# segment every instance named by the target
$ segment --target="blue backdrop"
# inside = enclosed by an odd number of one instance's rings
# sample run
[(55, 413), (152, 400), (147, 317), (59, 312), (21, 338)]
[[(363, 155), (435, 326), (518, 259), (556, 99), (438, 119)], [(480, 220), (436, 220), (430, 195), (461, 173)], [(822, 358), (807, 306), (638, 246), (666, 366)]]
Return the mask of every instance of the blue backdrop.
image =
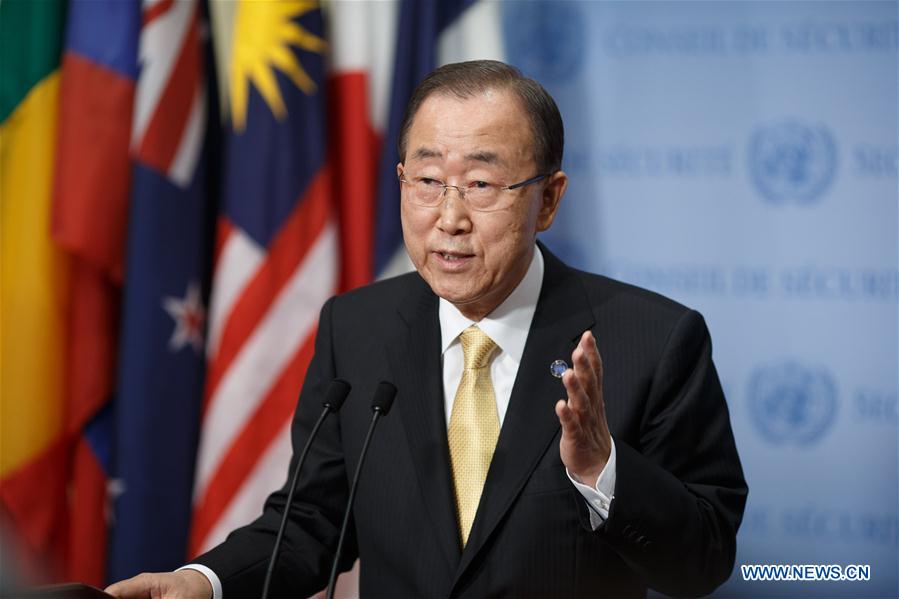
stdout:
[[(896, 596), (899, 591), (899, 485), (897, 481), (897, 259), (897, 4), (893, 2), (622, 3), (533, 1), (504, 3), (503, 24), (508, 60), (545, 84), (560, 104), (567, 128), (565, 168), (572, 182), (558, 221), (544, 239), (572, 264), (651, 288), (700, 310), (707, 318), (715, 344), (714, 355), (728, 397), (734, 429), (750, 488), (735, 572), (718, 596), (813, 595)], [(872, 580), (866, 583), (752, 583), (741, 580), (740, 563), (870, 564)]]

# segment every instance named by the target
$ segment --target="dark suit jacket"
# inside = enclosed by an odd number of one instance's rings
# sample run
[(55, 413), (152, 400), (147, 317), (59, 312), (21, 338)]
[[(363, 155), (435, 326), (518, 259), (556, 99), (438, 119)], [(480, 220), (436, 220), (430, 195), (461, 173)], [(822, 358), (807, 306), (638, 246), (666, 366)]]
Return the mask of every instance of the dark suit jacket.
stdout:
[[(379, 423), (359, 484), (345, 566), (361, 557), (360, 590), (362, 597), (593, 597), (644, 596), (647, 586), (672, 595), (707, 594), (728, 577), (733, 567), (736, 536), (747, 492), (730, 425), (728, 411), (712, 360), (710, 338), (701, 315), (658, 295), (599, 276), (570, 269), (544, 249), (545, 273), (541, 294), (472, 531), (464, 551), (459, 545), (448, 453), (442, 382), (437, 298), (416, 272), (330, 299), (322, 310), (313, 359), (304, 383), (292, 429), (295, 459), (319, 413), (327, 384), (337, 376), (351, 383), (352, 391), (340, 413), (325, 423), (303, 469), (274, 583), (276, 596), (307, 596), (326, 584), (352, 475), (371, 416), (370, 401), (379, 380), (392, 381), (399, 390), (391, 413)], [(617, 482), (608, 520), (593, 532), (585, 502), (567, 477), (559, 455), (560, 428), (553, 405), (565, 392), (548, 367), (556, 358), (568, 361), (580, 335), (589, 328), (595, 333), (604, 363), (604, 392), (608, 421), (617, 448)], [(196, 560), (212, 568), (221, 579), (226, 599), (258, 595), (287, 494), (283, 489), (271, 495), (259, 520), (232, 533), (226, 542)]]

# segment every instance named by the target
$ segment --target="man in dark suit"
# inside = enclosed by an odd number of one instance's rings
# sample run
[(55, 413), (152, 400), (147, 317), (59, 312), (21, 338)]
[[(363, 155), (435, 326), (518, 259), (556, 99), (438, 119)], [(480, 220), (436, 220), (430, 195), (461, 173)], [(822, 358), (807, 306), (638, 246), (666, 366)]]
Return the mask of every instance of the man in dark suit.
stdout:
[[(721, 388), (711, 358), (711, 342), (701, 315), (661, 296), (565, 266), (535, 239), (550, 226), (567, 185), (562, 160), (562, 122), (554, 102), (540, 85), (500, 62), (480, 61), (444, 66), (425, 79), (412, 97), (400, 141), (401, 212), (406, 247), (417, 271), (331, 299), (322, 310), (313, 361), (308, 370), (293, 425), (294, 460), (319, 412), (325, 391), (333, 378), (347, 379), (353, 389), (341, 412), (323, 426), (301, 476), (274, 582), (275, 595), (309, 595), (325, 586), (349, 489), (370, 417), (369, 400), (381, 379), (398, 387), (394, 413), (384, 420), (371, 446), (353, 513), (352, 536), (344, 567), (361, 558), (360, 591), (363, 597), (554, 597), (644, 596), (648, 587), (671, 595), (706, 595), (728, 578), (733, 566), (736, 536), (747, 493)], [(240, 597), (258, 595), (287, 495), (283, 489), (270, 496), (261, 517), (178, 573), (142, 575), (108, 589), (119, 596)]]

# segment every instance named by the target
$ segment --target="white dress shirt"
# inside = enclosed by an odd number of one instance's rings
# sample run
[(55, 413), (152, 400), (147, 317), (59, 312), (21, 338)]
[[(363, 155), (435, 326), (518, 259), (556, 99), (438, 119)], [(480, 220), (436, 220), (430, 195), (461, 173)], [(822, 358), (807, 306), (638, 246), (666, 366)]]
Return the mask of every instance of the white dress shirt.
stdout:
[[(459, 335), (471, 325), (476, 325), (496, 343), (500, 350), (491, 363), (491, 379), (493, 383), (499, 421), (501, 427), (508, 408), (511, 394), (541, 290), (544, 276), (544, 262), (541, 252), (535, 247), (530, 265), (521, 282), (501, 304), (479, 322), (470, 321), (454, 305), (443, 298), (439, 298), (439, 316), (443, 365), (443, 384), (447, 427), (450, 420), (454, 398), (463, 372), (463, 354)], [(585, 499), (590, 509), (590, 520), (594, 530), (607, 518), (614, 492), (616, 472), (616, 453), (613, 439), (609, 460), (598, 479), (595, 488), (583, 484), (578, 476), (567, 473), (569, 478)], [(558, 356), (568, 362), (571, 356)], [(550, 376), (548, 363), (546, 376)]]
[[(505, 301), (479, 322), (468, 320), (452, 303), (439, 298), (439, 319), (441, 335), (444, 399), (447, 427), (450, 420), (454, 399), (463, 371), (463, 353), (459, 336), (469, 326), (476, 325), (495, 342), (500, 349), (491, 364), (491, 378), (494, 388), (500, 427), (504, 420), (541, 289), (544, 275), (544, 262), (541, 252), (535, 247), (532, 260), (523, 279)], [(613, 439), (609, 460), (599, 476), (595, 488), (581, 483), (580, 478), (566, 471), (570, 480), (586, 500), (594, 530), (607, 518), (614, 493), (616, 473), (616, 453)], [(197, 564), (190, 564), (180, 569), (194, 569), (206, 576), (213, 588), (213, 599), (222, 599), (223, 595), (220, 579), (210, 568)], [(567, 361), (571, 356), (559, 356)], [(549, 376), (549, 365), (545, 365)]]

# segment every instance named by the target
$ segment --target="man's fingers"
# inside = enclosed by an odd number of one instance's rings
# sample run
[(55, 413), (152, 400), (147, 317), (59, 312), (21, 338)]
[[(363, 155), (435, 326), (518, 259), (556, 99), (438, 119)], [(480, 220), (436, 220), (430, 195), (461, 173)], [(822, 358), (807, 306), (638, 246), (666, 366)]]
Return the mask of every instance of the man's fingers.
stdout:
[(207, 599), (212, 597), (212, 587), (204, 575), (195, 570), (184, 569), (176, 572), (156, 573), (144, 573), (129, 579), (111, 585), (104, 590), (111, 595), (124, 599), (164, 599), (168, 598), (189, 599)]
[(584, 407), (588, 408), (599, 399), (600, 388), (598, 383), (597, 374), (594, 368), (594, 360), (589, 356), (596, 351), (592, 339), (588, 337), (589, 333), (584, 333), (572, 355), (572, 359), (574, 364), (574, 372), (578, 379), (582, 390), (585, 395), (586, 402)]
[(574, 370), (569, 369), (563, 374), (562, 381), (568, 396), (568, 406), (574, 413), (579, 414), (587, 407), (589, 400), (586, 396), (585, 391), (578, 376)]
[(579, 373), (582, 379), (582, 383), (588, 395), (592, 398), (594, 402), (602, 400), (602, 364), (595, 338), (592, 333), (588, 329), (582, 336), (579, 342), (576, 352), (580, 351)]
[(105, 589), (105, 592), (111, 595), (125, 599), (133, 597), (151, 597), (154, 586), (153, 575), (147, 574), (140, 574), (140, 575), (112, 584)]
[(589, 336), (588, 341), (588, 348), (587, 355), (591, 363), (592, 369), (597, 379), (597, 383), (601, 390), (603, 374), (603, 365), (601, 356), (598, 350), (598, 346), (595, 337), (590, 330), (585, 333)]
[(577, 419), (566, 400), (562, 399), (555, 404), (555, 411), (558, 417), (563, 430), (563, 436), (574, 435), (578, 425)]
[(572, 417), (568, 406), (566, 400), (562, 399), (556, 402), (555, 411), (564, 427), (568, 423), (570, 423)]

